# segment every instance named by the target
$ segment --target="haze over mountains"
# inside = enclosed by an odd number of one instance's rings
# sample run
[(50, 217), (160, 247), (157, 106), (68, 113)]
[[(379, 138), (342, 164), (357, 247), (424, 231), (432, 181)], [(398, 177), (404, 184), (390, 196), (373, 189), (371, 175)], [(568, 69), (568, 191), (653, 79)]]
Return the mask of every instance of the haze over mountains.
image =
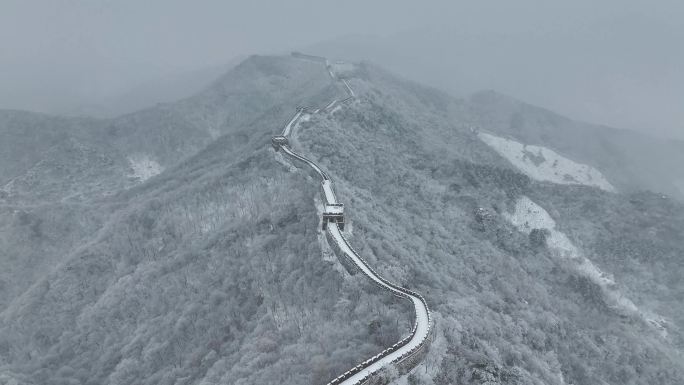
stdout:
[[(136, 102), (139, 109), (182, 95), (169, 90), (168, 84), (196, 89), (203, 82), (201, 74), (224, 65), (235, 58), (255, 53), (286, 53), (293, 49), (345, 60), (369, 60), (413, 80), (442, 88), (462, 98), (479, 90), (493, 89), (579, 120), (684, 140), (684, 75), (684, 51), (678, 48), (684, 36), (681, 2), (673, 0), (660, 0), (657, 6), (642, 0), (580, 0), (554, 4), (541, 0), (519, 0), (515, 2), (477, 2), (436, 0), (426, 3), (377, 0), (372, 3), (350, 0), (341, 9), (338, 4), (295, 0), (287, 2), (213, 2), (200, 6), (181, 0), (164, 0), (100, 2), (33, 0), (5, 0), (0, 17), (0, 107), (63, 114), (113, 113)], [(181, 80), (200, 70), (196, 85)], [(125, 100), (119, 99), (129, 91), (136, 91)]]
[[(269, 142), (299, 105), (322, 105), (342, 93), (321, 64), (288, 56), (251, 56), (194, 96), (111, 119), (69, 118), (17, 111), (0, 112), (0, 382), (19, 384), (265, 384), (302, 383), (323, 384), (369, 356), (382, 350), (410, 332), (410, 311), (362, 279), (344, 272), (319, 231), (318, 184), (293, 165), (278, 163)], [(684, 215), (681, 162), (684, 144), (646, 137), (637, 133), (581, 123), (490, 91), (463, 100), (400, 78), (370, 63), (357, 63), (344, 74), (359, 96), (353, 103), (299, 124), (294, 133), (294, 145), (330, 173), (351, 220), (346, 231), (355, 247), (383, 276), (423, 293), (434, 312), (436, 332), (429, 355), (408, 381), (423, 384), (676, 384), (684, 375), (682, 355), (684, 321), (682, 271)]]
[[(413, 80), (443, 89), (461, 98), (482, 90), (495, 90), (580, 120), (639, 131), (654, 136), (684, 139), (684, 129), (680, 106), (684, 103), (684, 78), (678, 70), (684, 60), (681, 51), (674, 49), (684, 34), (666, 23), (639, 13), (615, 12), (607, 16), (585, 14), (586, 19), (568, 28), (566, 24), (576, 16), (571, 13), (564, 15), (568, 20), (561, 20), (551, 16), (544, 18), (538, 7), (523, 16), (525, 6), (511, 4), (511, 16), (502, 22), (500, 14), (485, 13), (486, 21), (476, 17), (447, 26), (430, 25), (385, 35), (349, 34), (306, 46), (303, 50), (333, 58), (337, 57), (348, 60), (369, 60)], [(535, 23), (525, 24), (525, 17), (540, 17)]]

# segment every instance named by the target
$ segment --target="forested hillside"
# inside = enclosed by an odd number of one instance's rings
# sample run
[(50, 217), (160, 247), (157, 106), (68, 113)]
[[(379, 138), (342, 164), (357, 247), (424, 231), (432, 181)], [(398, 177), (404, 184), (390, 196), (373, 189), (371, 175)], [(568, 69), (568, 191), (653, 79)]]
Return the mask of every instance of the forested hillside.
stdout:
[[(425, 294), (436, 313), (438, 338), (425, 367), (413, 375), (416, 383), (439, 384), (518, 384), (676, 383), (684, 374), (681, 357), (682, 337), (682, 311), (673, 303), (682, 299), (682, 285), (676, 279), (681, 273), (683, 205), (654, 193), (617, 194), (592, 187), (541, 182), (522, 173), (480, 139), (473, 126), (494, 131), (495, 127), (486, 126), (469, 102), (450, 99), (438, 92), (401, 81), (372, 66), (361, 66), (350, 82), (360, 94), (358, 103), (325, 119), (311, 121), (296, 134), (307, 155), (320, 161), (337, 183), (340, 199), (347, 200), (356, 247), (384, 274)], [(516, 227), (516, 207), (521, 199), (530, 199), (554, 224), (549, 226), (535, 213), (523, 211), (521, 228)]]
[[(296, 57), (251, 57), (196, 96), (109, 120), (68, 119), (7, 110), (0, 116), (0, 384), (322, 384), (407, 335), (411, 325), (411, 310), (357, 275), (349, 275), (333, 255), (320, 229), (318, 181), (275, 154), (269, 142), (299, 105), (321, 106), (342, 93), (321, 64)], [(434, 313), (436, 333), (426, 360), (405, 380), (410, 384), (677, 384), (684, 375), (682, 355), (684, 325), (682, 272), (684, 205), (654, 192), (632, 192), (650, 186), (648, 179), (630, 186), (619, 156), (560, 146), (567, 125), (534, 120), (538, 131), (527, 129), (532, 115), (509, 111), (489, 99), (464, 100), (403, 80), (369, 64), (358, 64), (343, 73), (358, 95), (355, 101), (300, 123), (293, 133), (293, 145), (329, 172), (350, 219), (344, 231), (357, 250), (382, 276), (423, 293)], [(603, 176), (617, 190), (603, 189), (572, 175), (562, 183), (539, 179), (482, 138), (484, 132), (547, 148)], [(528, 163), (543, 164), (538, 153), (524, 154)]]

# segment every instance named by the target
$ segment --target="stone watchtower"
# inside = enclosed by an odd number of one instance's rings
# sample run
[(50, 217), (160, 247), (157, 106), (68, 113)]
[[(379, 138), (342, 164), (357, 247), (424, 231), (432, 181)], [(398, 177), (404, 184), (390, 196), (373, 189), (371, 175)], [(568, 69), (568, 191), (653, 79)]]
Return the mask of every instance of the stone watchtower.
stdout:
[(322, 229), (326, 231), (328, 223), (337, 224), (340, 230), (343, 231), (345, 222), (344, 219), (344, 203), (330, 203), (325, 205), (325, 208), (323, 214), (323, 218)]
[(276, 136), (272, 137), (272, 144), (275, 150), (278, 151), (281, 146), (287, 146), (289, 143), (288, 138), (284, 136)]

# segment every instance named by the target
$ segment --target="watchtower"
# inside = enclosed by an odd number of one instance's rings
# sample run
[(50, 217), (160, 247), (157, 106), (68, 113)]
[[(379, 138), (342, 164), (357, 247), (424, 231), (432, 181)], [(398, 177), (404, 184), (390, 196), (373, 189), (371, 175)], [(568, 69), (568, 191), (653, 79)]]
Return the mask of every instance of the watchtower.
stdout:
[(278, 149), (282, 146), (287, 146), (289, 143), (288, 138), (284, 136), (275, 136), (273, 137), (272, 138), (272, 144), (275, 150), (278, 151)]
[(331, 204), (326, 204), (323, 214), (323, 218), (322, 229), (326, 231), (328, 223), (337, 224), (340, 230), (343, 231), (344, 229), (344, 224), (345, 224), (343, 211), (344, 211), (344, 203), (333, 203)]

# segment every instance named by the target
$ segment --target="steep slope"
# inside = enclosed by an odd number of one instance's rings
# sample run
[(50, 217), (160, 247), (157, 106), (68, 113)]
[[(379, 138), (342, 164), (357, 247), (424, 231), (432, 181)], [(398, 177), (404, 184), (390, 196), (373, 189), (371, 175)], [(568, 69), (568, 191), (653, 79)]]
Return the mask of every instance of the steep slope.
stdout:
[[(227, 73), (203, 92), (184, 100), (159, 106), (110, 120), (53, 117), (45, 115), (18, 111), (0, 111), (0, 207), (5, 214), (0, 220), (5, 231), (0, 239), (0, 257), (2, 261), (10, 261), (0, 273), (0, 284), (4, 289), (0, 305), (5, 305), (63, 259), (72, 248), (97, 232), (112, 214), (126, 204), (107, 198), (132, 188), (167, 168), (172, 168), (181, 161), (189, 158), (223, 134), (233, 134), (226, 151), (234, 151), (246, 143), (247, 135), (239, 128), (267, 113), (278, 113), (279, 103), (289, 100), (304, 100), (312, 95), (332, 93), (325, 69), (307, 62), (283, 58), (271, 58), (254, 56)], [(26, 218), (35, 218), (29, 222), (35, 230), (25, 232)]]
[(510, 98), (492, 91), (474, 94), (469, 101), (473, 117), (473, 125), (500, 137), (511, 138), (526, 145), (544, 146), (581, 163), (586, 163), (601, 170), (605, 175), (618, 189), (630, 192), (642, 190), (650, 190), (672, 195), (684, 202), (684, 191), (681, 186), (684, 179), (684, 169), (678, 165), (684, 164), (684, 142), (674, 140), (670, 141), (651, 137), (631, 131), (617, 129), (574, 121), (549, 111)]
[[(471, 104), (397, 79), (370, 65), (361, 66), (349, 81), (358, 94), (358, 102), (327, 117), (315, 117), (300, 126), (294, 140), (306, 156), (318, 160), (336, 182), (339, 197), (347, 204), (355, 247), (383, 275), (426, 294), (436, 317), (436, 339), (425, 363), (412, 377), (425, 384), (482, 383), (542, 384), (651, 383), (675, 384), (684, 374), (681, 358), (681, 311), (655, 299), (674, 301), (681, 297), (682, 285), (672, 279), (683, 270), (677, 257), (682, 251), (682, 205), (669, 199), (617, 194), (588, 186), (535, 181), (519, 171), (470, 130), (477, 117)], [(635, 248), (629, 237), (648, 237), (651, 247)], [(645, 262), (654, 258), (663, 267), (648, 272)], [(518, 213), (518, 201), (533, 201), (533, 206)], [(652, 237), (642, 233), (640, 223), (650, 223)], [(642, 204), (653, 205), (652, 211), (638, 208)], [(602, 207), (589, 215), (583, 215), (594, 207)], [(639, 291), (652, 286), (648, 294)]]
[[(54, 117), (19, 111), (0, 111), (0, 138), (2, 158), (0, 165), (0, 187), (7, 191), (6, 184), (17, 178), (26, 177), (26, 173), (55, 173), (62, 169), (79, 169), (78, 159), (68, 159), (74, 146), (86, 147), (97, 156), (108, 158), (113, 167), (117, 167), (116, 176), (104, 175), (100, 178), (108, 183), (117, 183), (120, 188), (129, 187), (128, 179), (133, 176), (140, 162), (157, 164), (160, 171), (196, 153), (221, 135), (231, 132), (288, 99), (296, 99), (321, 92), (321, 87), (328, 88), (326, 70), (307, 62), (296, 62), (282, 58), (269, 58), (254, 56), (234, 68), (205, 90), (189, 98), (177, 102), (164, 104), (109, 120)], [(64, 153), (65, 159), (55, 158)], [(36, 172), (36, 166), (44, 168)], [(94, 165), (94, 171), (101, 165)], [(62, 180), (59, 174), (55, 179)]]
[[(324, 73), (323, 80), (294, 87), (281, 103), (254, 117), (249, 123), (236, 126), (194, 156), (135, 187), (97, 201), (110, 209), (106, 222), (71, 248), (64, 246), (61, 260), (0, 312), (0, 379), (21, 384), (64, 383), (103, 384), (216, 383), (321, 383), (394, 343), (411, 324), (409, 310), (389, 296), (367, 290), (370, 284), (357, 277), (345, 277), (329, 252), (315, 234), (320, 225), (312, 203), (318, 187), (298, 173), (287, 175), (274, 165), (269, 143), (272, 127), (279, 127), (295, 106), (329, 99), (330, 83), (324, 68), (316, 67)], [(282, 74), (286, 81), (310, 67), (306, 61), (280, 57), (252, 59), (269, 75), (283, 63), (299, 70)], [(7, 241), (15, 247), (26, 240), (13, 238)]]
[[(47, 194), (35, 194), (30, 187), (14, 190), (27, 199), (3, 202), (1, 224), (7, 264), (15, 267), (24, 255), (40, 258), (42, 249), (55, 254), (50, 265), (10, 299), (0, 311), (0, 381), (22, 384), (65, 383), (98, 384), (323, 384), (398, 341), (411, 327), (411, 311), (360, 276), (348, 275), (334, 256), (320, 229), (318, 181), (286, 164), (275, 164), (269, 141), (298, 105), (323, 105), (340, 93), (320, 64), (288, 57), (252, 57), (199, 97), (84, 127), (84, 134), (66, 129), (72, 148), (112, 149), (121, 165), (135, 159), (140, 176), (113, 194), (93, 191), (76, 199), (57, 201), (61, 173), (32, 168), (51, 144), (3, 174), (31, 187), (25, 175), (53, 175), (55, 183), (40, 182)], [(590, 186), (533, 180), (480, 138), (476, 129), (496, 134), (496, 124), (487, 125), (475, 104), (403, 80), (363, 63), (344, 73), (357, 96), (353, 104), (302, 120), (292, 133), (291, 144), (329, 173), (351, 221), (345, 225), (346, 237), (380, 275), (425, 295), (436, 318), (434, 339), (427, 357), (407, 382), (426, 384), (677, 384), (684, 375), (680, 280), (684, 210), (679, 202), (648, 193), (627, 194), (604, 165), (542, 142), (573, 161), (590, 165), (617, 186), (618, 194)], [(61, 163), (66, 169), (92, 163), (90, 150)], [(61, 217), (78, 225), (63, 232), (54, 231)], [(155, 168), (151, 161), (159, 163), (161, 174), (143, 181), (144, 171)], [(76, 183), (89, 188), (91, 172), (84, 169)], [(41, 142), (40, 133), (26, 141)]]
[(70, 136), (79, 136), (98, 123), (93, 119), (63, 118), (21, 111), (0, 110), (0, 185), (4, 185), (12, 178), (20, 175), (41, 159), (41, 154), (60, 143)]

